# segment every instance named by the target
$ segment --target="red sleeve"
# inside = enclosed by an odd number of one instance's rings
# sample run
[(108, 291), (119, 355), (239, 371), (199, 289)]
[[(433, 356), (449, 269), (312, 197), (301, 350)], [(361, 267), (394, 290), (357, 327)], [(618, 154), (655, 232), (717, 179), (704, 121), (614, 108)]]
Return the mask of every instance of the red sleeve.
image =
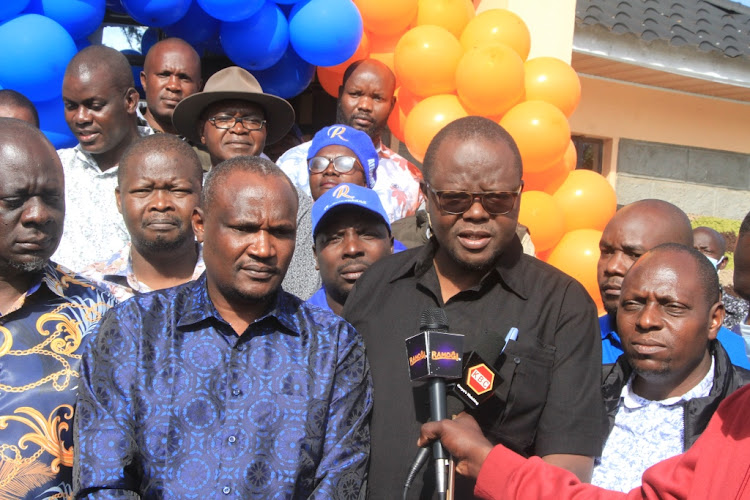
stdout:
[(687, 453), (659, 463), (648, 469), (644, 474), (642, 486), (627, 493), (614, 492), (588, 484), (581, 483), (574, 474), (566, 470), (546, 463), (537, 456), (527, 459), (501, 446), (496, 446), (488, 456), (480, 471), (474, 492), (477, 497), (487, 500), (499, 500), (504, 499), (527, 500), (547, 498), (553, 498), (557, 500), (592, 500), (637, 499), (641, 500), (660, 499), (683, 499), (687, 497), (694, 473), (695, 459), (699, 453), (692, 453), (696, 446)]

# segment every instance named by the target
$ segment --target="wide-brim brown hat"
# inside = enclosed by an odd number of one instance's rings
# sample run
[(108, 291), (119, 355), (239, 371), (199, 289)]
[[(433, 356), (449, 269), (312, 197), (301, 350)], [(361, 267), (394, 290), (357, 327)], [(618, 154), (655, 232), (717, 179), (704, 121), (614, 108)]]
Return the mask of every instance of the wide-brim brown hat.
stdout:
[(225, 100), (241, 100), (257, 104), (263, 108), (265, 116), (267, 131), (266, 144), (271, 144), (283, 138), (293, 125), (295, 120), (295, 113), (290, 103), (284, 99), (273, 95), (264, 93), (256, 78), (246, 70), (235, 65), (218, 71), (208, 79), (202, 92), (191, 95), (179, 102), (174, 111), (172, 119), (173, 124), (178, 133), (194, 143), (200, 143), (200, 135), (198, 131), (198, 122), (201, 114), (205, 108), (214, 103)]

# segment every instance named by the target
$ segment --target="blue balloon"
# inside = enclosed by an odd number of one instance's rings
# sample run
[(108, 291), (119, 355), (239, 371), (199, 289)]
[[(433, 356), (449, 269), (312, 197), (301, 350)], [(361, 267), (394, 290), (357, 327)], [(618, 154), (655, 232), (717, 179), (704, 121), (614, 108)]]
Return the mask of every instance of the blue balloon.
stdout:
[(56, 149), (61, 149), (75, 147), (78, 143), (76, 137), (71, 134), (64, 134), (57, 132), (41, 129), (41, 130), (47, 138), (53, 144)]
[(83, 39), (78, 39), (74, 41), (75, 44), (78, 50), (79, 51), (80, 51), (87, 47), (92, 45), (88, 38), (81, 38)]
[(141, 39), (141, 54), (147, 54), (151, 47), (159, 41), (159, 28), (148, 28), (144, 33)]
[(74, 41), (65, 29), (56, 22), (46, 17), (35, 14), (25, 14), (0, 25), (0, 86), (16, 90), (33, 100), (44, 100), (53, 98), (61, 93), (63, 77), (67, 65), (77, 51)]
[(128, 14), (139, 23), (151, 27), (161, 27), (174, 24), (186, 14), (190, 6), (191, 0), (121, 0), (123, 6)]
[(105, 0), (31, 0), (25, 12), (43, 15), (52, 19), (57, 22), (66, 29), (73, 39), (79, 39), (84, 38), (96, 31), (103, 21), (105, 12)]
[(49, 100), (33, 102), (36, 108), (40, 119), (40, 128), (57, 149), (75, 146), (78, 141), (70, 130), (65, 120), (64, 107), (62, 96), (59, 95)]
[(254, 71), (253, 74), (259, 82), (264, 92), (279, 96), (288, 99), (297, 96), (305, 90), (312, 80), (315, 73), (315, 67), (305, 61), (289, 46), (287, 50), (280, 60), (274, 65), (266, 70)]
[(172, 25), (164, 27), (163, 30), (169, 37), (176, 37), (184, 40), (194, 46), (198, 46), (212, 39), (217, 38), (220, 25), (220, 21), (206, 13), (201, 7), (198, 2), (194, 0), (185, 16), (176, 23)]
[[(140, 79), (140, 74), (143, 70), (143, 66), (140, 66), (131, 64), (131, 70), (133, 75), (135, 87), (139, 92), (139, 93), (143, 94), (143, 88)], [(141, 55), (141, 53), (136, 50), (132, 49), (126, 49), (119, 51), (125, 55)]]
[(309, 63), (319, 66), (331, 66), (344, 62), (354, 54), (362, 38), (363, 24), (361, 16), (356, 6), (349, 0), (307, 0), (295, 5), (290, 15), (289, 20), (290, 43), (301, 57)]
[(122, 5), (121, 1), (119, 0), (106, 0), (105, 5), (106, 3), (106, 9), (111, 11), (117, 13), (125, 14), (126, 12)]
[(29, 0), (2, 0), (0, 3), (0, 21), (1, 21), (15, 17), (25, 9), (26, 9), (29, 2)]
[(267, 69), (279, 61), (288, 47), (289, 39), (289, 33), (287, 21), (280, 9), (274, 4), (266, 2), (259, 12), (250, 18), (239, 22), (223, 22), (220, 29), (221, 44), (227, 56), (237, 65), (252, 70), (258, 70)]
[(234, 22), (246, 19), (257, 13), (265, 5), (265, 0), (197, 0), (203, 10), (211, 16), (221, 21)]

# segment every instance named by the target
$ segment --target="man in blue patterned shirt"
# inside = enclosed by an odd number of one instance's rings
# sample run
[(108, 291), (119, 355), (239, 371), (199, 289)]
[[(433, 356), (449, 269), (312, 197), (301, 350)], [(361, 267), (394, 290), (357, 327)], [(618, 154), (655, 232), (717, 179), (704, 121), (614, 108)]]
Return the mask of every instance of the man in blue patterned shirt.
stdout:
[(327, 311), (308, 306), (280, 288), (295, 246), (297, 195), (289, 179), (270, 161), (257, 157), (235, 157), (214, 167), (207, 177), (201, 197), (201, 207), (192, 214), (195, 233), (204, 246), (205, 274), (195, 282), (138, 296), (117, 306), (103, 321), (83, 360), (76, 431), (79, 446), (76, 458), (76, 493), (79, 498), (201, 498), (288, 498), (357, 499), (362, 492), (369, 453), (369, 415), (372, 405), (372, 386), (362, 339), (350, 325)]
[(0, 118), (0, 262), (0, 498), (68, 499), (72, 492), (73, 441), (71, 432), (83, 338), (114, 302), (113, 298), (93, 285), (49, 260), (59, 243), (62, 232), (64, 212), (64, 182), (62, 166), (53, 146), (35, 127), (17, 119)]

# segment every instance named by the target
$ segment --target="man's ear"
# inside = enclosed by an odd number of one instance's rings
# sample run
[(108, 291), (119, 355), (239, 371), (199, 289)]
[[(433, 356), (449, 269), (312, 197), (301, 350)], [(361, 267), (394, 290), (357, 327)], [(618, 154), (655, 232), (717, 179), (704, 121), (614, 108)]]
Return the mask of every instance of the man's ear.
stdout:
[(138, 92), (135, 88), (131, 87), (126, 90), (125, 99), (126, 109), (128, 113), (132, 114), (136, 113), (137, 108), (140, 98)]
[(192, 225), (194, 233), (199, 244), (204, 242), (204, 213), (201, 208), (197, 207), (193, 211), (191, 218)]
[(139, 78), (141, 83), (141, 85), (145, 93), (147, 90), (147, 80), (146, 76), (145, 71), (141, 71), (140, 74)]
[(716, 338), (719, 330), (722, 326), (725, 314), (725, 310), (723, 302), (719, 301), (712, 306), (709, 313), (709, 324), (708, 339), (712, 340)]
[(315, 267), (316, 271), (319, 271), (320, 270), (318, 262), (317, 252), (316, 251), (316, 247), (314, 243), (313, 242), (312, 249), (315, 262)]
[(117, 208), (119, 213), (122, 214), (121, 195), (120, 189), (119, 186), (115, 188), (115, 192)]
[(394, 252), (394, 238), (391, 234), (390, 239), (390, 253), (393, 254)]
[(208, 122), (207, 121), (199, 120), (196, 126), (197, 126), (197, 130), (200, 141), (201, 144), (206, 145), (205, 132), (205, 127)]
[(724, 270), (728, 262), (728, 258), (724, 255), (720, 258), (718, 265), (717, 263), (717, 270)]

